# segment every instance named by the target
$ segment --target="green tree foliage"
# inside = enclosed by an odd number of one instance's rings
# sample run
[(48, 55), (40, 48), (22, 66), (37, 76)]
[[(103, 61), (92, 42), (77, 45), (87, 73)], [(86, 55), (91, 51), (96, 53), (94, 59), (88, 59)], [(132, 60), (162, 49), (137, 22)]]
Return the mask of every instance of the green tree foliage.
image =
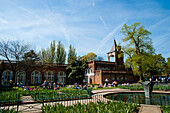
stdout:
[(50, 56), (49, 52), (49, 48), (45, 49), (41, 49), (40, 53), (39, 51), (40, 62), (45, 63), (50, 63), (50, 61), (49, 56)]
[(56, 50), (55, 40), (52, 40), (54, 41), (50, 43), (50, 48), (49, 52), (50, 56), (49, 59), (50, 57), (50, 63), (54, 63), (55, 59), (55, 48)]
[(126, 61), (126, 65), (127, 65), (132, 68), (134, 73), (140, 76), (140, 79), (143, 80), (142, 63), (142, 59), (145, 55), (145, 53), (152, 54), (154, 51), (152, 46), (152, 42), (149, 36), (152, 33), (150, 32), (143, 27), (145, 26), (141, 26), (140, 23), (135, 23), (129, 26), (128, 27), (125, 23), (121, 31), (125, 36), (122, 40), (127, 44), (125, 45), (127, 46), (123, 47), (123, 51), (128, 57)]
[(63, 64), (65, 64), (66, 58), (66, 54), (63, 44), (62, 45), (60, 40), (57, 45), (56, 58), (56, 63)]
[(50, 44), (50, 47), (46, 49), (42, 49), (39, 53), (40, 61), (44, 63), (54, 63), (55, 61), (55, 48), (56, 50), (55, 41), (54, 39)]
[(77, 59), (76, 49), (70, 44), (68, 54), (68, 60), (67, 58), (68, 64), (69, 64)]
[(149, 76), (158, 75), (162, 75), (165, 70), (165, 64), (166, 66), (165, 58), (160, 54), (157, 55), (157, 54), (153, 55), (146, 55), (142, 57), (142, 72), (143, 72)]
[(95, 53), (91, 52), (92, 53), (88, 53), (87, 55), (82, 56), (81, 60), (85, 60), (87, 62), (91, 61), (96, 60), (97, 56)]
[(50, 43), (50, 47), (49, 47), (46, 49), (42, 49), (39, 53), (39, 57), (41, 62), (46, 63), (54, 63), (65, 64), (66, 54), (63, 44), (61, 44), (61, 41), (58, 42), (57, 47), (56, 49), (56, 45), (55, 40)]
[(76, 59), (73, 63), (72, 61), (71, 64), (66, 68), (69, 73), (68, 78), (72, 78), (70, 79), (75, 80), (73, 81), (79, 83), (83, 84), (84, 74), (85, 74), (85, 70), (87, 67), (87, 62), (85, 60), (81, 60), (81, 58)]
[(168, 77), (170, 73), (170, 57), (168, 57), (167, 60), (165, 70), (166, 75), (167, 74)]

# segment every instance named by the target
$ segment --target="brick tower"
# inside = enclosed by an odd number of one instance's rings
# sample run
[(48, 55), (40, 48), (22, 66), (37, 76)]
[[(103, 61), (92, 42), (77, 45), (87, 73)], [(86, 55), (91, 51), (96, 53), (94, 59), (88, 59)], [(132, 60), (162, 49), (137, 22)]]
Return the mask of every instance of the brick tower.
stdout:
[(115, 63), (119, 65), (123, 65), (123, 53), (121, 57), (118, 57), (119, 54), (122, 53), (121, 48), (121, 46), (117, 46), (115, 39), (113, 45), (111, 49), (107, 54), (108, 62), (110, 62), (110, 57), (114, 57), (114, 59)]

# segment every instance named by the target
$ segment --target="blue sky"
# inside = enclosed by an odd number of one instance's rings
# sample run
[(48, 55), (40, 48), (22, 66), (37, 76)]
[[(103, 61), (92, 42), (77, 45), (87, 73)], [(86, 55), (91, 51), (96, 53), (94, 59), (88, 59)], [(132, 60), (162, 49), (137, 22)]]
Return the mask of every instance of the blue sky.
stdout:
[(170, 57), (170, 1), (168, 0), (0, 0), (0, 39), (19, 40), (23, 40), (26, 42), (33, 44), (33, 48), (38, 52), (42, 48), (47, 48), (52, 40), (61, 41), (64, 45), (67, 51), (70, 43), (76, 48), (78, 55), (81, 56), (90, 52), (93, 52), (100, 56), (104, 57), (106, 61), (106, 54), (111, 48), (113, 43), (113, 39), (116, 39), (117, 43), (121, 43), (124, 45), (121, 40), (124, 36), (120, 31), (124, 23), (130, 25), (136, 22), (140, 22), (147, 29), (152, 32), (151, 36), (156, 53), (161, 53), (165, 58)]

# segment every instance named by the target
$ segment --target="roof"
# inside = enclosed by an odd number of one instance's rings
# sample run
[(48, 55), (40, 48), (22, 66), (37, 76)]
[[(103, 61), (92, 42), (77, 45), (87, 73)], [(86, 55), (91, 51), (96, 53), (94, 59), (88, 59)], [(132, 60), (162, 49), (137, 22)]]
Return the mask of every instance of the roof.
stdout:
[(115, 39), (113, 45), (111, 49), (111, 50), (106, 54), (111, 53), (116, 51), (116, 47), (117, 45)]

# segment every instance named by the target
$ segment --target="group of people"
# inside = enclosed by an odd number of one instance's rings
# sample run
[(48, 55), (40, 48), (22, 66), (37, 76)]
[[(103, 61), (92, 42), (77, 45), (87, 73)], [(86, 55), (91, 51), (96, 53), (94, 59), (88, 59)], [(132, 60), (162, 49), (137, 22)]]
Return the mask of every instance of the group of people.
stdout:
[[(104, 83), (103, 87), (117, 87), (118, 85), (117, 81), (113, 81), (110, 85), (109, 82), (109, 81), (106, 77), (105, 81), (105, 85)], [(99, 87), (101, 87), (100, 85)]]
[(23, 86), (24, 91), (29, 90), (40, 90), (40, 88), (38, 88), (35, 84), (34, 88), (30, 88), (30, 86)]
[(48, 82), (46, 79), (42, 85), (43, 89), (52, 89), (56, 90), (61, 89), (59, 88), (64, 86), (64, 85), (60, 83), (60, 84), (57, 85), (55, 82), (49, 83)]
[[(42, 85), (39, 85), (39, 87), (42, 87), (44, 89), (52, 89), (56, 90), (61, 89), (59, 88), (65, 86), (62, 84), (56, 84), (55, 82), (49, 83), (46, 79)], [(32, 88), (31, 89), (29, 85), (27, 86), (23, 86), (24, 91), (29, 90), (39, 90), (41, 89), (36, 86), (36, 85)]]

